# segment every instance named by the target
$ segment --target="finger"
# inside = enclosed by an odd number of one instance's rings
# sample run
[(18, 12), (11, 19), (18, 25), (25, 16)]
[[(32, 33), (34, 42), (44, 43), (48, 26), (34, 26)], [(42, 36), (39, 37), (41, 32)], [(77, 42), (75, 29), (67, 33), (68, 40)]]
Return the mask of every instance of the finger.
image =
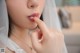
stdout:
[(35, 23), (36, 22), (42, 33), (47, 33), (48, 31), (48, 29), (46, 25), (43, 21), (38, 18), (34, 18)]
[(36, 49), (37, 50), (39, 48), (41, 48), (41, 45), (38, 38), (38, 33), (36, 32), (31, 32), (31, 36), (30, 34), (31, 38), (32, 44), (35, 50)]

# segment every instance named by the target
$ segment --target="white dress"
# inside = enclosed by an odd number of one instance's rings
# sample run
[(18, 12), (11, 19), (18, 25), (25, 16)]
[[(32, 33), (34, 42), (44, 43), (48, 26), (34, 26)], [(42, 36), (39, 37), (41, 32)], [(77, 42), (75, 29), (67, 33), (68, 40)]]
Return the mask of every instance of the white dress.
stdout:
[(21, 48), (13, 41), (10, 39), (8, 39), (9, 43), (9, 44), (8, 48), (15, 52), (16, 53), (28, 53), (26, 52)]
[[(9, 44), (8, 48), (15, 52), (16, 53), (28, 53), (26, 52), (21, 48), (13, 41), (10, 39), (8, 39), (9, 43)], [(68, 53), (66, 48), (64, 43), (64, 49), (63, 47), (62, 53)]]

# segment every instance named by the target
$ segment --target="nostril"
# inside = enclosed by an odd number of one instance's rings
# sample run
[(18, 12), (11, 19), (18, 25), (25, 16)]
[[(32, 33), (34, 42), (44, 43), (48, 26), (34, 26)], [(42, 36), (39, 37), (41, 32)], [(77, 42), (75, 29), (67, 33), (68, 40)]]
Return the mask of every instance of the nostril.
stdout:
[(39, 5), (33, 4), (35, 5), (31, 5), (31, 8), (35, 8)]
[(34, 5), (31, 5), (31, 8), (34, 8)]
[(38, 7), (38, 3), (35, 1), (31, 1), (33, 0), (29, 1), (28, 0), (27, 7), (30, 8), (34, 8)]

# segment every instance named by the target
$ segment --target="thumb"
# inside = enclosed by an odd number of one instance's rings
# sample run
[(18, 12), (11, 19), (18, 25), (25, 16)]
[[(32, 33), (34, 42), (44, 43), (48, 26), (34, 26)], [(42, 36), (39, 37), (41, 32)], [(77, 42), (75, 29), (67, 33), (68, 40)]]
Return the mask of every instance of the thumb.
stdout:
[(32, 43), (34, 49), (39, 50), (41, 48), (41, 44), (38, 38), (38, 33), (39, 32), (35, 31), (30, 33), (32, 34), (30, 35)]

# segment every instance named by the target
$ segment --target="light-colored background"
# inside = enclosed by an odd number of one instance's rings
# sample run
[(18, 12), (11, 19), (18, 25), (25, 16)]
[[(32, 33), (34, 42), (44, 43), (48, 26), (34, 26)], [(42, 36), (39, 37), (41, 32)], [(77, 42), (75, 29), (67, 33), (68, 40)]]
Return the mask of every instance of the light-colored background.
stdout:
[[(62, 30), (64, 34), (65, 40), (65, 44), (66, 42), (67, 48), (69, 53), (80, 53), (80, 0), (56, 0), (57, 8), (60, 8), (58, 7), (62, 8), (61, 7), (64, 8), (69, 12), (70, 12), (72, 20), (72, 23), (70, 28), (68, 29), (62, 29)], [(68, 3), (65, 3), (65, 1), (68, 1)], [(70, 2), (69, 3), (69, 1), (70, 1)]]

